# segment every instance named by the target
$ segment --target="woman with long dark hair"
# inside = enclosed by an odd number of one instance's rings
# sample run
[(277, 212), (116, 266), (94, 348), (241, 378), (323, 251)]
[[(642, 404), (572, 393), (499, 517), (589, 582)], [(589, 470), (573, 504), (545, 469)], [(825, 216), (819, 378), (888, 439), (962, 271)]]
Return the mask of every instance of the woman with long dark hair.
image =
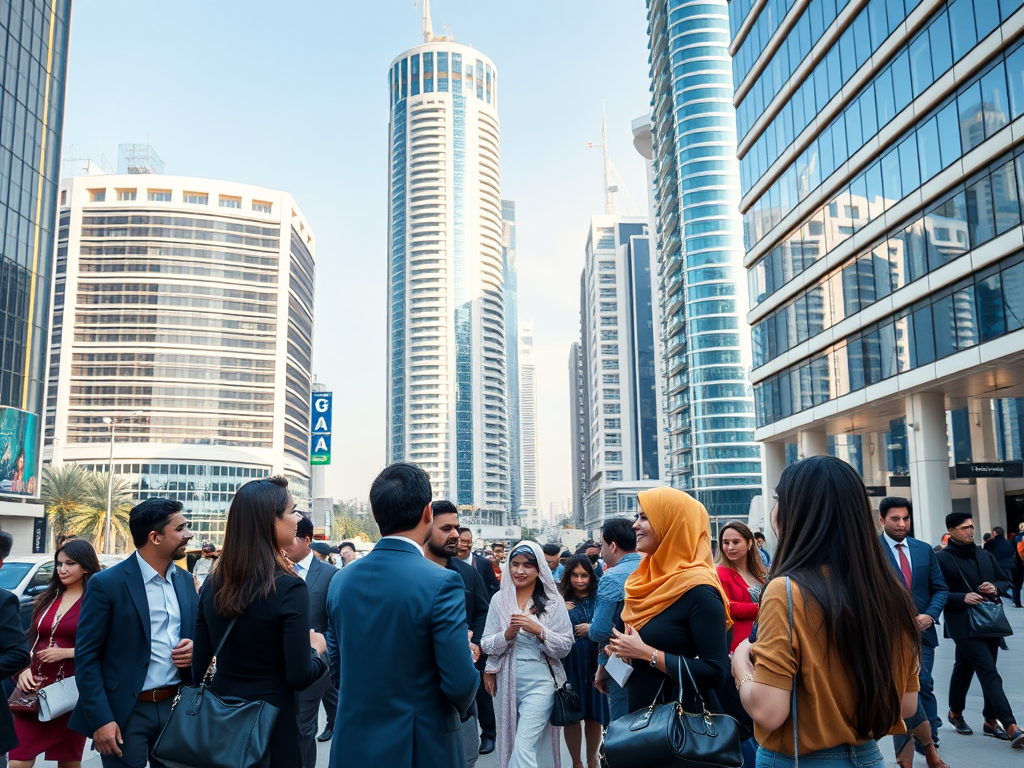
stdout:
[[(92, 544), (73, 538), (57, 550), (54, 556), (54, 571), (46, 590), (36, 598), (28, 634), (32, 655), (31, 663), (17, 678), (18, 687), (25, 692), (32, 692), (74, 675), (74, 646), (80, 607), (90, 577), (102, 569)], [(39, 755), (45, 753), (45, 759), (57, 761), (59, 768), (78, 768), (81, 764), (86, 738), (68, 727), (70, 712), (47, 722), (40, 722), (37, 714), (13, 712), (19, 746), (9, 753), (11, 768), (31, 768)]]
[(327, 652), (324, 637), (310, 630), (308, 590), (304, 581), (296, 574), (282, 550), (294, 542), (299, 515), (283, 477), (249, 481), (238, 490), (229, 509), (224, 542), (217, 568), (209, 576), (200, 596), (193, 661), (193, 679), (201, 679), (231, 622), (235, 623), (217, 659), (217, 669), (211, 688), (218, 695), (239, 697), (251, 701), (265, 701), (280, 710), (270, 742), (272, 768), (303, 768), (294, 693), (312, 685), (326, 670), (326, 662), (317, 655)]
[(595, 610), (598, 580), (592, 562), (586, 554), (573, 556), (567, 560), (558, 590), (565, 602), (574, 633), (574, 643), (564, 662), (566, 676), (573, 688), (581, 697), (583, 720), (583, 727), (579, 722), (564, 726), (564, 738), (575, 768), (583, 766), (581, 758), (584, 732), (586, 737), (587, 768), (597, 768), (603, 727), (610, 721), (607, 697), (595, 690), (594, 680), (598, 667), (598, 644), (588, 638), (588, 634)]
[(743, 706), (753, 719), (758, 747), (757, 767), (792, 765), (795, 751), (790, 699), (796, 688), (799, 755), (814, 757), (817, 768), (883, 764), (876, 740), (888, 734), (905, 732), (902, 718), (912, 716), (917, 709), (919, 633), (909, 592), (899, 583), (878, 542), (873, 513), (862, 480), (849, 464), (831, 456), (810, 457), (785, 468), (779, 481), (772, 523), (778, 534), (778, 546), (760, 606), (756, 642), (743, 641), (734, 652), (732, 666)]
[(555, 681), (561, 686), (566, 680), (561, 660), (569, 653), (573, 643), (572, 628), (565, 605), (559, 594), (539, 543), (524, 541), (513, 547), (506, 562), (502, 563), (501, 590), (492, 598), (480, 649), (488, 655), (484, 678), (486, 689), (493, 696), (497, 723), (498, 761), (500, 768), (559, 768), (561, 753), (557, 731), (549, 722), (554, 702)]
[(761, 594), (766, 578), (766, 571), (752, 533), (747, 525), (738, 521), (731, 521), (720, 529), (718, 540), (717, 572), (729, 601), (729, 612), (734, 622), (730, 647), (730, 653), (744, 640), (748, 638), (756, 618)]

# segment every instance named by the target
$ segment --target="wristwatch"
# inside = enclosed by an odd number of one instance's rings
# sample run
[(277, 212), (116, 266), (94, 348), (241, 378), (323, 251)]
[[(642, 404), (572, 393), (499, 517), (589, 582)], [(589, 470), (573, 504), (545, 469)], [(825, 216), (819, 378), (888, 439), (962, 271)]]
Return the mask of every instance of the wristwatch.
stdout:
[(656, 667), (658, 660), (658, 653), (659, 653), (657, 649), (655, 649), (651, 656), (650, 663), (650, 667)]

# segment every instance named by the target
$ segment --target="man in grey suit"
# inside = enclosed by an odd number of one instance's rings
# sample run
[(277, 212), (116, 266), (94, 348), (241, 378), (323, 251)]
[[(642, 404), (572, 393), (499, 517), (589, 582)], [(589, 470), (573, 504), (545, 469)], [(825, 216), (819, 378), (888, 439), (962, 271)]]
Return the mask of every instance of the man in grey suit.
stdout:
[(345, 567), (333, 581), (328, 598), (328, 646), (333, 684), (342, 687), (330, 764), (331, 768), (354, 766), (398, 768), (463, 768), (465, 764), (460, 714), (470, 709), (480, 680), (470, 651), (464, 582), (457, 572), (437, 567), (424, 557), (423, 548), (433, 529), (432, 490), (428, 474), (413, 464), (398, 463), (383, 469), (370, 488), (371, 510), (383, 537), (370, 553)]
[[(304, 515), (296, 526), (296, 538), (293, 544), (285, 550), (295, 567), (296, 574), (305, 580), (309, 594), (310, 628), (321, 634), (327, 633), (327, 596), (331, 580), (340, 573), (336, 568), (320, 560), (312, 551), (313, 522)], [(306, 768), (315, 768), (317, 755), (317, 726), (321, 700), (327, 698), (332, 691), (330, 676), (326, 675), (311, 686), (297, 694), (297, 715), (301, 744)], [(333, 730), (333, 723), (328, 722), (326, 730)]]

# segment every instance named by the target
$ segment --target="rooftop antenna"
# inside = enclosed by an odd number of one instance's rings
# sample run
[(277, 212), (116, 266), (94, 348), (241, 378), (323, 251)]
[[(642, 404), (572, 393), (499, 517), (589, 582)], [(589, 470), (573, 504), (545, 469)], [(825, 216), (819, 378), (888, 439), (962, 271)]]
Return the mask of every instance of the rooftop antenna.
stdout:
[[(450, 40), (454, 40), (454, 36), (445, 24), (445, 28), (449, 33), (450, 37), (440, 36), (435, 36), (431, 19), (430, 0), (423, 0), (422, 27), (423, 37), (425, 43), (438, 42), (444, 42)], [(414, 0), (415, 5), (419, 5), (419, 0)]]
[(606, 112), (604, 100), (602, 100), (602, 144), (596, 144), (588, 141), (588, 148), (602, 148), (603, 152), (605, 191), (605, 214), (612, 215), (616, 214), (615, 194), (619, 192), (625, 205), (627, 215), (639, 215), (638, 209), (621, 179), (610, 158), (608, 146)]

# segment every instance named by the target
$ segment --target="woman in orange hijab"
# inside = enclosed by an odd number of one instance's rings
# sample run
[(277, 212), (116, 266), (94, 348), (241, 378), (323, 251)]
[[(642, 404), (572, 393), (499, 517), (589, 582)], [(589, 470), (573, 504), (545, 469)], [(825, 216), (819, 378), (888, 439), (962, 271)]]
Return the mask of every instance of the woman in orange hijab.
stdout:
[[(712, 558), (709, 518), (704, 506), (683, 491), (671, 488), (655, 488), (638, 494), (640, 510), (633, 528), (637, 535), (637, 550), (646, 556), (625, 583), (625, 604), (621, 615), (625, 632), (614, 631), (607, 650), (632, 663), (633, 671), (626, 686), (630, 712), (650, 706), (663, 682), (668, 682), (661, 695), (664, 702), (677, 697), (679, 656), (683, 656), (703, 695), (722, 687), (729, 670), (727, 632), (732, 623), (727, 610), (728, 603)], [(685, 668), (682, 673), (684, 701), (688, 708), (697, 706)], [(712, 696), (707, 705), (712, 708), (718, 697)]]

